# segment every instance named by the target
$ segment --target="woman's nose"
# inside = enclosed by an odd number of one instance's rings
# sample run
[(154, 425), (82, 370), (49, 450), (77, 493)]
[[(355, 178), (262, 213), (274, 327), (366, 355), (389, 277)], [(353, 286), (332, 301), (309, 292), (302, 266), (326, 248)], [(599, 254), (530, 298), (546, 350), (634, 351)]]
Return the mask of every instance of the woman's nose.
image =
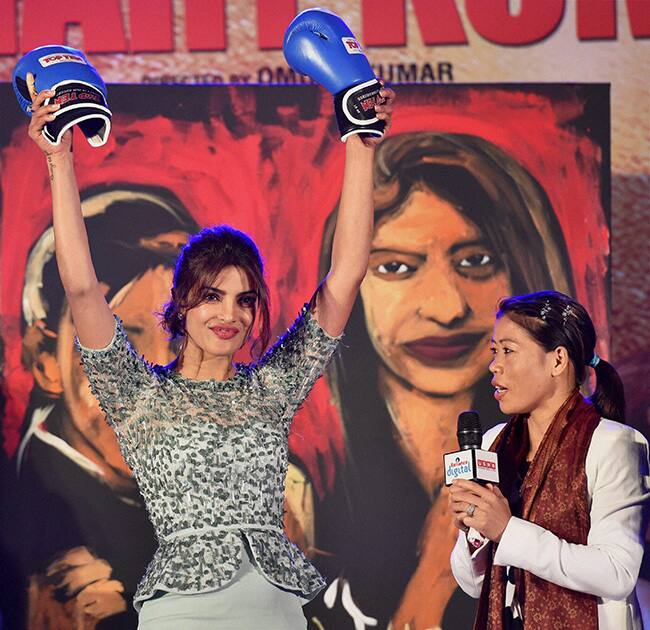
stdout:
[(419, 288), (422, 296), (417, 312), (420, 317), (431, 320), (445, 327), (452, 327), (467, 318), (470, 312), (470, 307), (465, 297), (450, 275), (453, 271), (444, 269), (442, 270), (435, 270), (423, 276), (422, 283)]
[(501, 368), (501, 367), (497, 359), (496, 355), (495, 354), (490, 362), (488, 368), (491, 373), (495, 374), (502, 369)]
[(233, 300), (225, 299), (219, 304), (220, 308), (218, 313), (218, 317), (221, 321), (226, 322), (230, 322), (234, 321), (235, 317), (235, 304)]

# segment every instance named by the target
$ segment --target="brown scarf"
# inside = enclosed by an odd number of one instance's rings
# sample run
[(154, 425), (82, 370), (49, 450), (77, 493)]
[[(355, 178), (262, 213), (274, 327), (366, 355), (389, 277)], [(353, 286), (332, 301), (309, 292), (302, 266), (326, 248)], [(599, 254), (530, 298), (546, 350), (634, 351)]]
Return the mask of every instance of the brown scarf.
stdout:
[[(599, 414), (576, 390), (559, 410), (545, 434), (521, 486), (522, 518), (549, 530), (559, 537), (571, 543), (586, 544), (590, 525), (589, 506), (585, 461), (593, 433), (600, 420)], [(524, 626), (526, 630), (549, 630), (553, 628), (579, 628), (583, 630), (598, 630), (597, 597), (561, 587), (525, 571), (516, 569), (515, 574), (517, 597), (523, 605)], [(497, 438), (491, 449), (499, 454), (500, 488), (505, 497), (511, 497), (517, 474), (528, 453), (529, 445), (527, 416), (519, 415), (512, 418)], [(506, 568), (492, 564), (497, 545), (492, 543), (474, 627), (475, 630), (501, 630), (503, 626), (506, 578)]]

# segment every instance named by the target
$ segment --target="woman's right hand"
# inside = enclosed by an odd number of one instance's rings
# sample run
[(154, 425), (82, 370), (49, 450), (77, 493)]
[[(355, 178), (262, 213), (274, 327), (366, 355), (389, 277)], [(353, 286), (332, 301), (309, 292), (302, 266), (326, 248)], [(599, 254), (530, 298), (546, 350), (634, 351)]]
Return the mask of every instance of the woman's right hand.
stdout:
[(469, 527), (465, 525), (464, 520), (467, 516), (467, 511), (470, 504), (465, 500), (459, 499), (458, 494), (464, 490), (453, 483), (448, 489), (448, 506), (451, 513), (453, 525), (460, 530), (466, 533), (469, 531)]
[(68, 154), (71, 152), (72, 140), (72, 130), (68, 129), (63, 135), (59, 144), (57, 145), (51, 143), (43, 136), (42, 131), (45, 125), (54, 119), (54, 113), (60, 108), (59, 104), (43, 105), (45, 100), (54, 96), (55, 92), (52, 90), (43, 90), (32, 101), (32, 114), (28, 132), (30, 136), (41, 150), (50, 158), (55, 156)]

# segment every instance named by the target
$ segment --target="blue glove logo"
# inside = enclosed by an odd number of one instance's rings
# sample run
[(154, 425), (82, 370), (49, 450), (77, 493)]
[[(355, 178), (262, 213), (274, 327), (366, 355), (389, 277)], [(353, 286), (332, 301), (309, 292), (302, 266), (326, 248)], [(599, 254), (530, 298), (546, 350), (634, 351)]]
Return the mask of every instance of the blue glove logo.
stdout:
[(341, 37), (345, 49), (348, 54), (360, 54), (364, 55), (365, 54), (360, 44), (355, 38), (351, 37)]
[(45, 68), (58, 63), (72, 62), (87, 65), (85, 60), (81, 57), (73, 54), (67, 53), (59, 53), (57, 54), (53, 54), (41, 57), (38, 60), (41, 66)]

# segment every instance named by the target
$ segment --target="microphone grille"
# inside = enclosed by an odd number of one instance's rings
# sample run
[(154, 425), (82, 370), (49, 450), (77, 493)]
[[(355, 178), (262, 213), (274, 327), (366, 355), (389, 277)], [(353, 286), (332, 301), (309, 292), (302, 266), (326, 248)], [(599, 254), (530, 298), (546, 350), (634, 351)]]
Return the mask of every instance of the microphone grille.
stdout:
[(459, 445), (462, 451), (471, 448), (480, 448), (482, 439), (482, 430), (478, 413), (472, 410), (460, 412), (458, 417), (457, 434)]

